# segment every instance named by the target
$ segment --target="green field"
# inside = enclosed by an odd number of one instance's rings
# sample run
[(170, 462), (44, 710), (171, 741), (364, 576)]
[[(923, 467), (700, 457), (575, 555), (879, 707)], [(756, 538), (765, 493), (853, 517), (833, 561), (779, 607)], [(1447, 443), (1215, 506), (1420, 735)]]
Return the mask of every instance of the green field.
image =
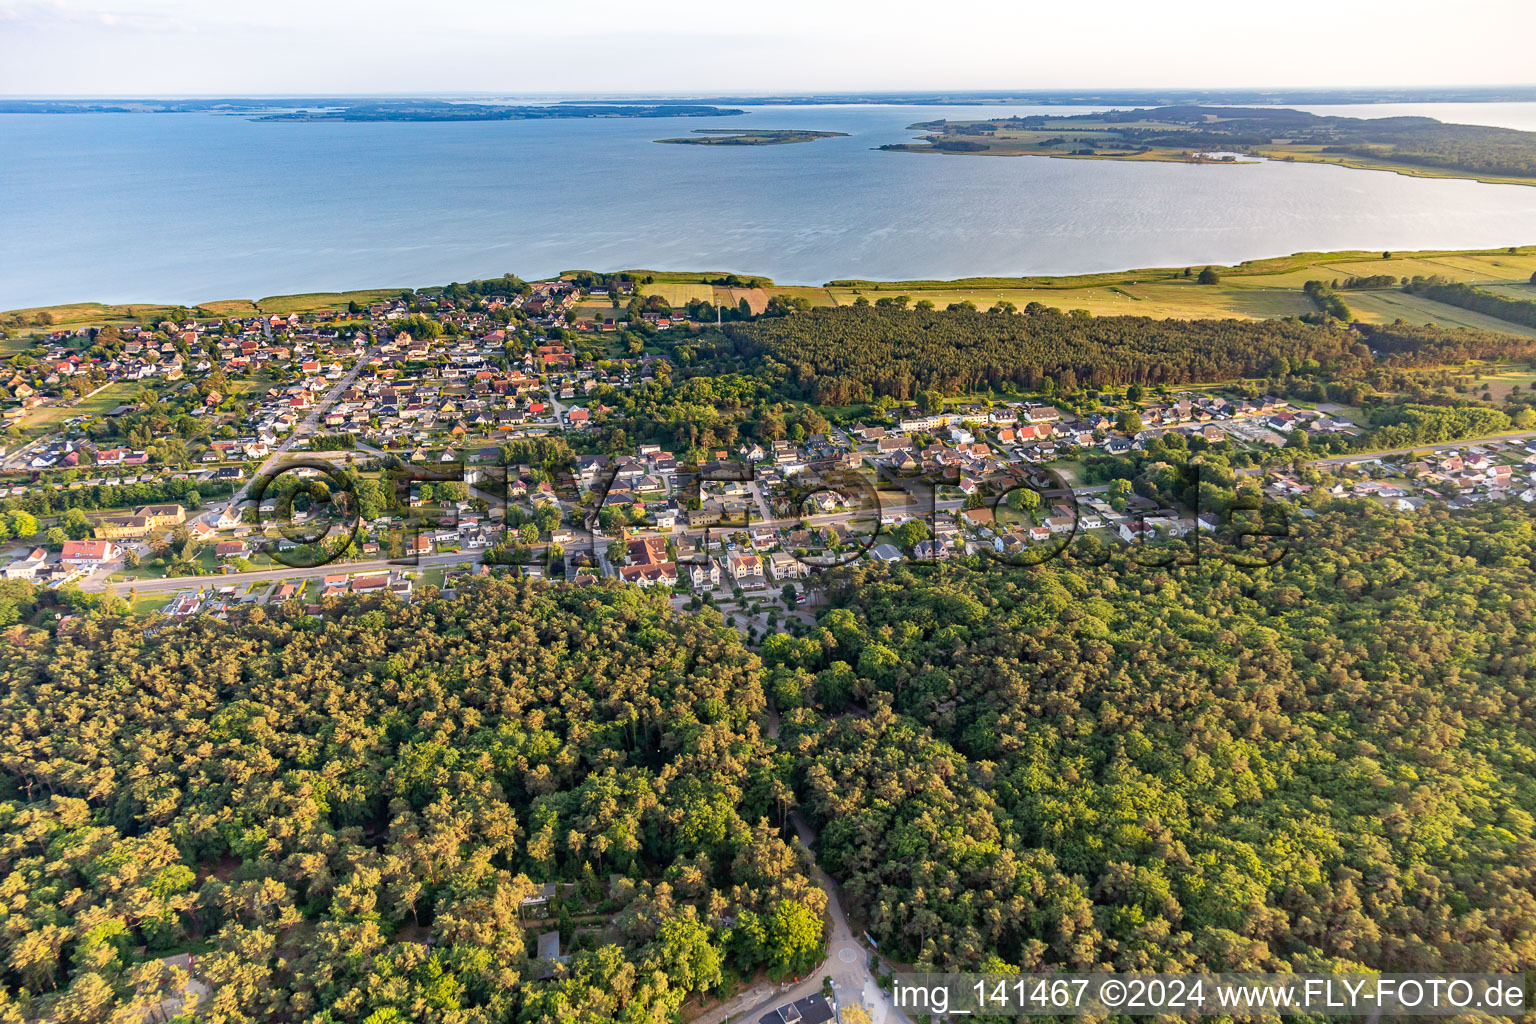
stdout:
[(338, 293), (313, 293), (268, 297), (257, 300), (255, 304), (260, 312), (268, 314), (284, 314), (320, 309), (346, 310), (350, 302), (355, 301), (364, 307), (374, 302), (397, 299), (405, 288), (381, 288)]
[[(1005, 300), (1021, 308), (1032, 300), (1063, 309), (1086, 309), (1096, 315), (1139, 315), (1160, 318), (1270, 318), (1312, 312), (1315, 308), (1301, 289), (1307, 281), (1387, 274), (1398, 277), (1434, 276), (1486, 286), (1523, 290), (1522, 298), (1536, 296), (1528, 281), (1536, 266), (1536, 247), (1526, 246), (1512, 253), (1505, 249), (1469, 252), (1445, 251), (1394, 253), (1385, 260), (1379, 252), (1304, 253), (1216, 268), (1222, 277), (1218, 285), (1203, 286), (1183, 276), (1183, 268), (1158, 268), (1056, 278), (996, 278), (895, 282), (855, 281), (835, 282), (823, 289), (769, 289), (770, 293), (826, 295), (839, 304), (852, 304), (860, 295), (872, 301), (901, 293), (914, 302), (927, 298), (940, 307), (967, 299), (983, 310)], [(1395, 291), (1346, 291), (1341, 294), (1363, 321), (1390, 322), (1400, 316), (1413, 322), (1471, 326), (1526, 335), (1530, 330), (1476, 313)]]
[(1536, 388), (1536, 373), (1529, 368), (1512, 368), (1484, 367), (1485, 372), (1473, 374), (1473, 383), (1481, 386), (1474, 388), (1480, 396), (1485, 386), (1493, 402), (1503, 402), (1508, 398), (1517, 385), (1523, 392), (1529, 393)]
[(1529, 337), (1536, 337), (1536, 329), (1516, 324), (1484, 314), (1439, 302), (1420, 296), (1394, 290), (1379, 292), (1357, 292), (1343, 293), (1345, 301), (1360, 318), (1376, 322), (1390, 322), (1398, 318), (1417, 324), (1431, 323), (1452, 327), (1468, 327)]
[(659, 296), (675, 309), (685, 307), (691, 301), (698, 300), (715, 302), (715, 286), (696, 282), (668, 281), (657, 281), (640, 287), (642, 294)]
[[(1303, 253), (1251, 261), (1230, 267), (1217, 267), (1222, 279), (1216, 286), (1200, 286), (1179, 267), (1146, 268), (1064, 277), (969, 278), (954, 280), (891, 281), (841, 280), (819, 287), (773, 285), (770, 278), (757, 275), (761, 288), (733, 288), (709, 283), (726, 276), (724, 271), (681, 272), (629, 271), (638, 278), (651, 277), (640, 293), (658, 295), (677, 309), (696, 299), (733, 307), (744, 297), (757, 313), (776, 295), (801, 298), (820, 306), (905, 294), (914, 302), (927, 298), (941, 308), (953, 302), (970, 301), (983, 310), (1005, 300), (1021, 308), (1032, 300), (1063, 309), (1085, 309), (1096, 315), (1138, 315), (1159, 318), (1228, 318), (1257, 319), (1303, 314), (1315, 309), (1301, 288), (1308, 281), (1386, 274), (1398, 277), (1436, 276), (1498, 290), (1520, 298), (1536, 298), (1529, 280), (1536, 267), (1536, 245), (1513, 250), (1392, 252), (1386, 259), (1378, 252)], [(1346, 291), (1344, 297), (1361, 319), (1371, 322), (1405, 319), (1529, 334), (1529, 330), (1479, 314), (1391, 290), (1374, 292)], [(344, 308), (349, 301), (367, 303), (398, 295), (397, 289), (375, 289), (341, 293), (318, 293), (205, 303), (204, 312), (277, 312)], [(58, 327), (137, 321), (166, 306), (76, 304), (48, 308)], [(613, 309), (607, 302), (589, 301), (580, 307), (583, 314), (600, 315)], [(42, 309), (19, 311), (29, 320)], [(13, 347), (27, 344), (24, 338), (9, 341)]]
[(110, 384), (76, 404), (57, 403), (31, 410), (18, 422), (24, 431), (46, 431), (71, 418), (83, 416), (100, 416), (119, 405), (130, 402), (141, 386), (127, 381)]

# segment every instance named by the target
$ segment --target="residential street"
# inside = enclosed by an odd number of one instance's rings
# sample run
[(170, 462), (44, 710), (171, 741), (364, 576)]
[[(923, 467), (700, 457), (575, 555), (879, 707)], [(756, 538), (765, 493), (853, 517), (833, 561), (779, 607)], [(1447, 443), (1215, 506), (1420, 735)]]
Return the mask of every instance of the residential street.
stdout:
[(1427, 452), (1454, 447), (1465, 448), (1493, 442), (1527, 440), (1536, 437), (1536, 430), (1529, 430), (1454, 441), (1447, 441), (1410, 447), (1312, 460), (1311, 464), (1321, 466), (1353, 464), (1388, 456)]
[[(376, 346), (364, 353), (324, 396), (315, 401), (304, 418), (287, 433), (279, 446), (273, 450), (241, 488), (232, 497), (229, 504), (238, 505), (245, 500), (253, 484), (282, 463), (285, 455), (300, 436), (309, 437), (319, 419), (355, 381), (370, 358), (379, 352)], [(206, 509), (195, 516), (189, 517), (188, 523), (215, 518), (223, 503), (219, 507)]]
[(126, 580), (105, 584), (93, 577), (82, 582), (82, 590), (124, 595), (131, 590), (138, 594), (177, 592), (202, 587), (217, 587), (247, 585), (253, 582), (310, 579), (343, 573), (352, 574), (387, 571), (392, 569), (445, 566), (464, 564), (478, 565), (482, 560), (482, 552), (425, 555), (415, 559), (394, 561), (383, 559), (361, 562), (339, 562), (312, 568), (291, 568), (285, 567), (219, 575), (174, 577), (161, 579)]

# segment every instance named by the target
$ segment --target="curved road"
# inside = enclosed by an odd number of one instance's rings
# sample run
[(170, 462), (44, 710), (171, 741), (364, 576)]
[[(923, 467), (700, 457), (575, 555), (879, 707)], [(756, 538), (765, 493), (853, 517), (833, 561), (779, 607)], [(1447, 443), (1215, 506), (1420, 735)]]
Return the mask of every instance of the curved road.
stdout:
[[(888, 993), (880, 987), (869, 968), (870, 952), (852, 932), (843, 909), (836, 884), (813, 862), (812, 876), (826, 893), (831, 927), (826, 959), (803, 980), (780, 987), (767, 983), (755, 986), (730, 1001), (699, 1016), (691, 1024), (723, 1024), (727, 1021), (754, 1024), (764, 1015), (781, 1005), (821, 992), (824, 978), (831, 977), (838, 1006), (861, 1004), (869, 1014), (873, 1024), (911, 1024), (908, 1018), (892, 1004)], [(813, 848), (814, 832), (798, 813), (792, 813), (790, 819), (800, 840), (808, 850)]]

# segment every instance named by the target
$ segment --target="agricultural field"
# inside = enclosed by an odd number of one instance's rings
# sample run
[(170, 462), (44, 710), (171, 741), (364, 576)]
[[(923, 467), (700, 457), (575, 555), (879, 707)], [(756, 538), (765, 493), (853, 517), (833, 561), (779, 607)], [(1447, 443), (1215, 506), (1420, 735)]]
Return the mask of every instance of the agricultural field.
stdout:
[(656, 295), (664, 299), (674, 308), (685, 307), (688, 302), (695, 300), (714, 302), (717, 289), (712, 285), (695, 282), (657, 281), (641, 286), (642, 295)]
[(765, 311), (771, 292), (762, 288), (733, 288), (714, 286), (714, 303), (719, 306), (737, 306), (744, 298), (755, 315)]
[[(1005, 301), (1022, 308), (1032, 301), (1064, 309), (1086, 309), (1095, 315), (1128, 315), (1167, 318), (1235, 317), (1243, 320), (1301, 314), (1315, 308), (1299, 289), (1199, 286), (1190, 281), (1127, 283), (1070, 290), (1029, 288), (915, 290), (908, 293), (913, 302), (928, 298), (941, 308), (953, 302), (970, 301), (982, 310)], [(867, 289), (829, 289), (840, 305), (852, 304), (861, 293), (872, 302), (891, 293), (886, 288), (876, 293)]]
[[(70, 329), (88, 325), (127, 324), (138, 325), (144, 317), (161, 314), (172, 307), (162, 304), (129, 304), (113, 305), (86, 302), (42, 307), (33, 307), (4, 311), (3, 317), (19, 316), (26, 325), (21, 330), (55, 330)], [(36, 317), (44, 312), (52, 318), (51, 324), (41, 325), (32, 324)]]
[(295, 295), (275, 296), (259, 299), (254, 304), (258, 311), (267, 314), (284, 314), (322, 309), (346, 310), (350, 302), (355, 301), (364, 306), (369, 304), (399, 297), (403, 288), (380, 288), (337, 293), (308, 293)]
[(807, 287), (786, 286), (770, 288), (770, 294), (804, 299), (814, 306), (824, 306), (837, 305), (838, 303), (828, 288), (820, 287)]
[(1523, 392), (1529, 393), (1536, 389), (1536, 373), (1527, 367), (1484, 367), (1482, 373), (1474, 373), (1472, 380), (1476, 392), (1480, 397), (1486, 390), (1493, 402), (1504, 402), (1517, 387)]
[(1536, 301), (1536, 287), (1528, 283), (1507, 283), (1503, 284), (1483, 284), (1479, 286), (1484, 289), (1504, 296), (1508, 298), (1530, 301)]
[[(639, 289), (642, 295), (658, 295), (677, 309), (696, 299), (733, 307), (744, 297), (755, 312), (761, 312), (774, 294), (802, 298), (817, 306), (853, 304), (861, 295), (871, 301), (903, 293), (914, 303), (927, 298), (940, 307), (967, 300), (984, 309), (1004, 300), (1021, 308), (1033, 300), (1063, 309), (1085, 309), (1096, 315), (1139, 315), (1157, 318), (1267, 318), (1304, 314), (1315, 309), (1301, 289), (1307, 281), (1386, 275), (1397, 277), (1434, 276), (1493, 289), (1518, 298), (1536, 298), (1529, 276), (1536, 271), (1536, 246), (1478, 251), (1370, 252), (1302, 253), (1216, 268), (1222, 277), (1219, 285), (1199, 286), (1183, 267), (1136, 269), (1066, 277), (973, 278), (950, 281), (834, 281), (822, 287), (774, 285), (768, 277), (737, 274), (744, 280), (755, 280), (761, 287), (730, 287), (709, 283), (729, 276), (723, 271), (682, 272), (630, 271), (653, 280)], [(1404, 319), (1529, 334), (1528, 329), (1393, 290), (1344, 292), (1345, 301), (1366, 321)], [(0, 355), (21, 350), (34, 332), (94, 325), (138, 323), (168, 311), (168, 306), (79, 304), (16, 311), (28, 325), (16, 329), (17, 336), (0, 342)], [(374, 289), (337, 293), (318, 293), (205, 303), (191, 310), (197, 316), (345, 309), (349, 302), (369, 303), (396, 296), (399, 289)], [(588, 317), (609, 315), (613, 307), (606, 299), (582, 301), (576, 315)], [(44, 310), (55, 320), (49, 328), (29, 324)]]
[(1516, 324), (1484, 314), (1397, 290), (1342, 293), (1345, 301), (1361, 320), (1388, 323), (1400, 318), (1410, 323), (1421, 324), (1433, 323), (1450, 327), (1468, 327), (1529, 337), (1536, 337), (1536, 329)]
[[(1268, 318), (1310, 313), (1316, 308), (1302, 290), (1305, 282), (1387, 274), (1396, 277), (1433, 276), (1498, 288), (1516, 289), (1520, 297), (1536, 297), (1527, 281), (1536, 267), (1536, 246), (1509, 251), (1395, 253), (1384, 259), (1381, 253), (1310, 253), (1250, 262), (1233, 267), (1217, 267), (1222, 279), (1218, 285), (1199, 285), (1180, 268), (1159, 268), (1057, 278), (1008, 278), (900, 282), (836, 281), (824, 289), (774, 288), (769, 292), (819, 297), (823, 293), (839, 305), (851, 304), (861, 295), (873, 302), (883, 297), (906, 294), (913, 303), (927, 298), (940, 307), (967, 299), (983, 310), (1005, 300), (1021, 308), (1032, 300), (1063, 309), (1086, 309), (1096, 315), (1139, 315), (1160, 318)], [(1419, 323), (1432, 322), (1527, 334), (1529, 330), (1487, 316), (1393, 291), (1346, 291), (1342, 296), (1367, 322), (1402, 318)]]

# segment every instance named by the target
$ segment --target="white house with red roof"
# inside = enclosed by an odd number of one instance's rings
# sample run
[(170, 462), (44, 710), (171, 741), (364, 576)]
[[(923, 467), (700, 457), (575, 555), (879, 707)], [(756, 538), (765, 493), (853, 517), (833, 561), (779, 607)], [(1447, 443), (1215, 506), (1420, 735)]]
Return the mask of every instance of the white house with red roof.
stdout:
[(75, 566), (85, 568), (93, 568), (117, 558), (121, 553), (121, 549), (109, 540), (93, 539), (65, 541), (61, 554), (61, 562)]

